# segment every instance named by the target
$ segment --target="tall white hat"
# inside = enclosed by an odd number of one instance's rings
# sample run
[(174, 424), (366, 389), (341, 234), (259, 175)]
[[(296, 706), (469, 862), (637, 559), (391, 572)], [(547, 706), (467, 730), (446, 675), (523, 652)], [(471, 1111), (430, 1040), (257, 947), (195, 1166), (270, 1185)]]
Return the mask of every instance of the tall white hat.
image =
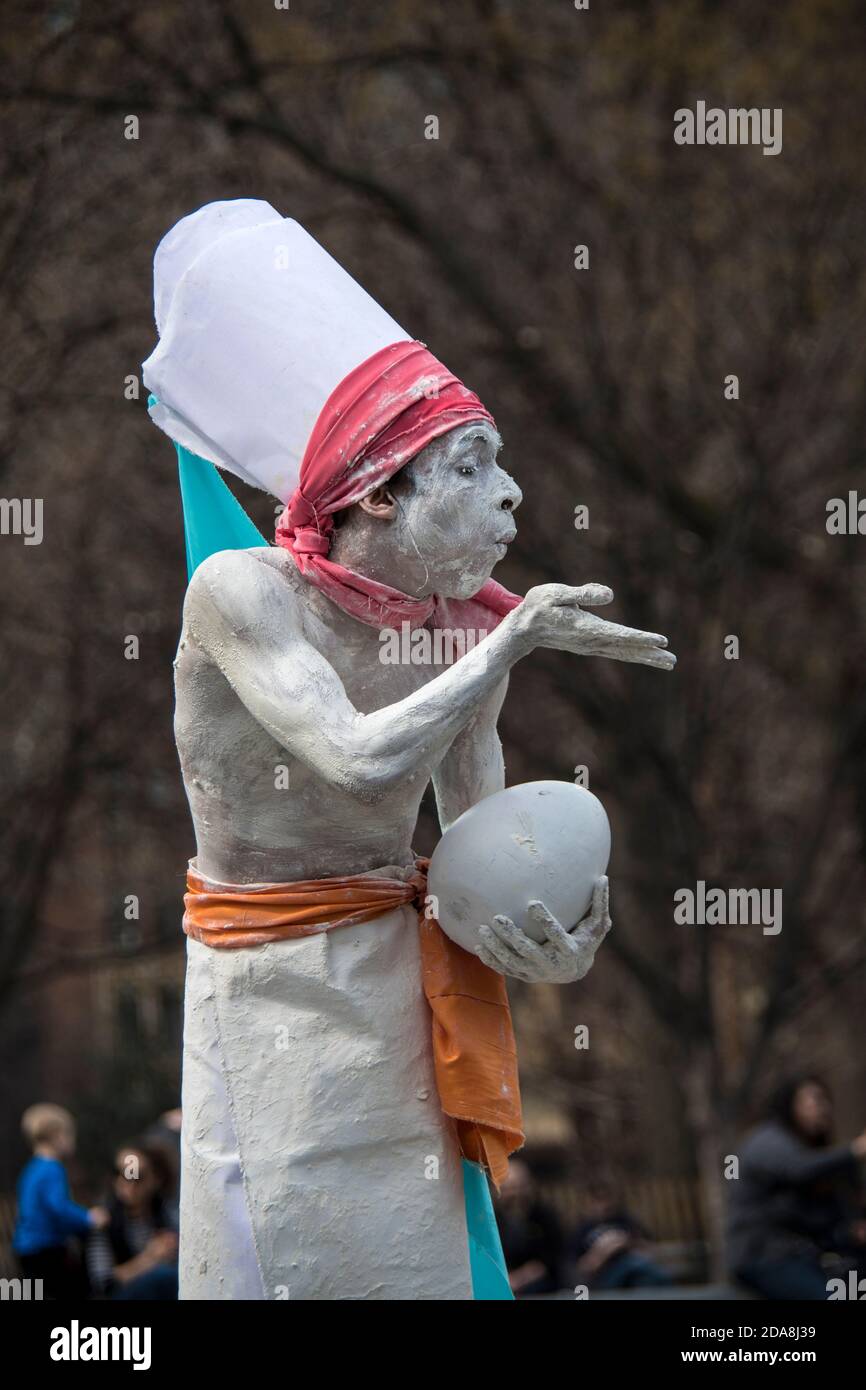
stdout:
[(237, 200), (209, 204), (181, 220), (160, 243), (154, 260), (154, 298), (159, 344), (143, 366), (143, 382), (158, 399), (150, 412), (154, 422), (179, 444), (286, 502), (294, 490), (307, 441), (326, 399), (349, 372), (382, 348), (410, 337), (295, 220), (283, 218), (265, 201)]

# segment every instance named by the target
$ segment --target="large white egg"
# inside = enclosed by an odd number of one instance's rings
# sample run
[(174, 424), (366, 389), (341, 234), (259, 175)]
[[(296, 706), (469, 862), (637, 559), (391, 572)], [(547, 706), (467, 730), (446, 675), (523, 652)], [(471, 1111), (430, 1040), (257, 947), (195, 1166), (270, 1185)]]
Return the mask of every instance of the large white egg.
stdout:
[(478, 927), (503, 914), (536, 940), (546, 940), (541, 929), (528, 915), (528, 902), (539, 899), (567, 930), (581, 920), (589, 910), (595, 880), (607, 871), (611, 842), (608, 818), (600, 800), (584, 788), (562, 781), (539, 781), (511, 786), (480, 801), (457, 819), (444, 834), (431, 857), (427, 891), (436, 901), (438, 920), (449, 937), (466, 950), (474, 952), (479, 944)]

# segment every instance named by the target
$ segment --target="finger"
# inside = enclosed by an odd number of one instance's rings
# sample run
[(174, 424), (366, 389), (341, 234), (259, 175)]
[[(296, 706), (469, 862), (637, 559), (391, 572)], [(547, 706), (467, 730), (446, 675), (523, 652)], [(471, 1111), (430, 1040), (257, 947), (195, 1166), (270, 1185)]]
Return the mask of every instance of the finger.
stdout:
[(612, 590), (607, 586), (596, 583), (589, 583), (572, 589), (573, 597), (571, 601), (579, 606), (591, 607), (607, 605), (613, 601), (614, 595)]
[(609, 913), (609, 883), (606, 877), (597, 879), (594, 887), (590, 914), (581, 922), (576, 930), (580, 932), (583, 939), (591, 943), (600, 944), (610, 930), (612, 925)]
[(520, 959), (498, 936), (492, 927), (486, 924), (479, 927), (479, 941), (486, 952), (498, 962), (498, 968), (504, 969), (520, 965)]
[(594, 630), (600, 637), (614, 641), (631, 643), (640, 647), (646, 647), (667, 648), (668, 642), (664, 635), (636, 629), (597, 618), (594, 623)]
[(533, 920), (541, 927), (548, 942), (552, 946), (554, 956), (566, 956), (570, 958), (573, 953), (573, 946), (568, 932), (562, 925), (546, 908), (543, 903), (538, 900), (532, 900), (528, 906), (528, 911)]
[(598, 877), (593, 888), (592, 909), (592, 917), (609, 927), (610, 923), (609, 900), (609, 880), (606, 875)]
[(482, 947), (478, 947), (476, 953), (482, 964), (499, 975), (519, 979), (528, 983), (529, 979), (528, 973), (521, 972), (510, 963), (500, 960)]
[(479, 945), (476, 949), (476, 954), (484, 965), (500, 974), (505, 973), (500, 963), (494, 955), (483, 945)]
[(618, 644), (602, 644), (588, 655), (600, 656), (633, 664), (642, 664), (662, 670), (674, 670), (677, 664), (677, 657), (671, 652), (654, 648), (646, 648), (626, 645), (622, 645)]
[(480, 928), (481, 943), (477, 948), (477, 954), (484, 964), (498, 973), (525, 980), (529, 979), (529, 972), (517, 957), (498, 942), (490, 928), (485, 926)]
[(498, 915), (494, 917), (492, 930), (503, 945), (510, 950), (520, 959), (527, 961), (537, 960), (541, 954), (541, 947), (528, 936), (510, 919), (504, 916)]
[(607, 586), (592, 582), (581, 586), (570, 586), (559, 584), (544, 586), (547, 591), (547, 601), (557, 608), (603, 606), (613, 601), (613, 591)]

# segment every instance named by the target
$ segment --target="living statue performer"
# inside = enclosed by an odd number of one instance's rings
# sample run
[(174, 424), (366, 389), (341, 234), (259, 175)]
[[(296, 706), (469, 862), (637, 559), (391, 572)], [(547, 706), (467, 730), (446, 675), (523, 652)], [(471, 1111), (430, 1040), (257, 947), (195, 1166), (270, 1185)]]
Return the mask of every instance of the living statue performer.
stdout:
[[(538, 646), (671, 669), (665, 638), (612, 624), (585, 610), (613, 598), (601, 584), (537, 586), (521, 600), (489, 578), (514, 536), (520, 489), (496, 461), (500, 440), (490, 413), (423, 345), (408, 336), (299, 225), (260, 201), (212, 203), (179, 222), (160, 244), (154, 261), (158, 346), (143, 367), (152, 418), (175, 442), (180, 460), (190, 575), (176, 664), (176, 738), (197, 841), (185, 895), (188, 954), (184, 1037), (180, 1276), (183, 1299), (429, 1299), (508, 1298), (485, 1174), (498, 1183), (522, 1137), (514, 1043), (503, 976), (568, 983), (585, 975), (609, 926), (606, 879), (598, 880), (590, 914), (579, 924), (560, 924), (537, 903), (546, 941), (540, 945), (502, 916), (482, 926), (477, 956), (453, 944), (425, 911), (424, 862), (413, 857), (412, 838), (422, 794), (432, 778), (442, 829), (505, 782), (496, 724), (511, 666)], [(426, 626), (487, 635), (446, 667), (382, 661), (382, 632)], [(212, 465), (273, 494), (283, 505), (273, 546), (263, 541)]]

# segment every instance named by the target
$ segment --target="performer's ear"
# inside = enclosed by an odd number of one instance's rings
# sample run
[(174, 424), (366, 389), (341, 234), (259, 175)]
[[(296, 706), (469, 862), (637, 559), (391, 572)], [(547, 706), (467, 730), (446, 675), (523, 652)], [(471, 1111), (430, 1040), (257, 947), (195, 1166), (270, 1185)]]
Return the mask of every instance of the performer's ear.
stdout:
[(380, 485), (356, 504), (369, 514), (381, 518), (390, 519), (395, 515), (397, 506), (394, 496), (385, 485)]

